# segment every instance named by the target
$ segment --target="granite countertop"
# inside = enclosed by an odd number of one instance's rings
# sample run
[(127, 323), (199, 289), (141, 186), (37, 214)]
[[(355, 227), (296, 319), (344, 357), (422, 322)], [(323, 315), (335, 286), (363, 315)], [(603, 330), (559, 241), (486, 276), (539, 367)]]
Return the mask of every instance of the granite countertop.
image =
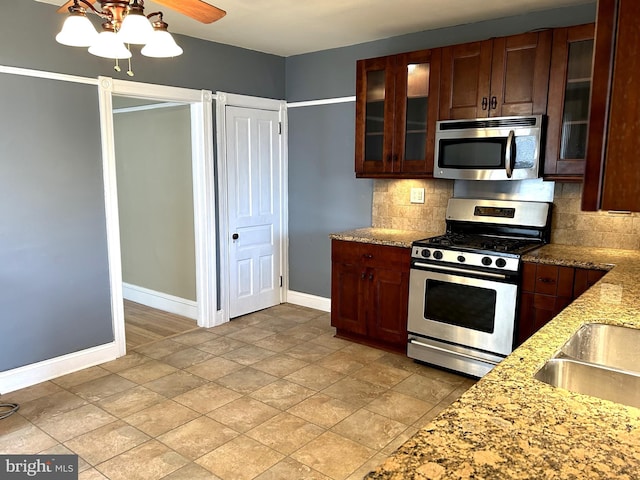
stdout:
[(363, 228), (346, 231), (329, 235), (331, 239), (375, 244), (410, 248), (413, 241), (435, 236), (442, 233), (406, 230), (386, 229), (370, 227), (368, 228)]
[(525, 256), (523, 260), (542, 263), (610, 270), (604, 277), (478, 382), (456, 402), (442, 412), (430, 423), (420, 430), (380, 466), (364, 478), (371, 479), (522, 479), (634, 479), (640, 477), (640, 409), (552, 387), (533, 378), (534, 374), (583, 323), (599, 322), (640, 328), (640, 252), (551, 245), (547, 245)]

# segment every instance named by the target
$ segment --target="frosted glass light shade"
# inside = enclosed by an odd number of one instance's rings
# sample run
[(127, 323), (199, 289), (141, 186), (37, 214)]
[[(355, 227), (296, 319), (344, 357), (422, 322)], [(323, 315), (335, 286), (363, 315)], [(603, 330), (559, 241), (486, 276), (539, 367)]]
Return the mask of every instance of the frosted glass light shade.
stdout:
[(183, 53), (183, 49), (178, 46), (170, 33), (164, 29), (155, 29), (149, 42), (146, 46), (142, 48), (141, 53), (147, 57), (162, 58), (179, 56)]
[(151, 38), (154, 32), (152, 25), (144, 15), (137, 13), (129, 13), (125, 17), (117, 34), (119, 38), (123, 43), (136, 44), (147, 44)]
[(64, 45), (78, 47), (89, 47), (97, 40), (98, 34), (92, 23), (86, 16), (79, 14), (71, 14), (65, 21), (61, 30), (56, 37), (57, 42)]
[(126, 59), (132, 56), (131, 52), (125, 47), (122, 41), (120, 41), (115, 33), (111, 31), (102, 31), (98, 36), (96, 41), (89, 49), (89, 53), (100, 57), (114, 59)]

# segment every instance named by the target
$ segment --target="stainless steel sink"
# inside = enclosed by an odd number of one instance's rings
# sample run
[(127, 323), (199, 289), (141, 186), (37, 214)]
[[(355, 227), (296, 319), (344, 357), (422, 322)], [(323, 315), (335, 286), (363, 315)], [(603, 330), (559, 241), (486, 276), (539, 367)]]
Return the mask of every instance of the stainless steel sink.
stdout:
[(640, 409), (640, 375), (632, 372), (627, 372), (565, 358), (551, 359), (535, 374), (535, 378), (550, 385), (568, 390), (573, 392), (592, 396), (635, 407)]
[(559, 358), (568, 358), (599, 365), (635, 372), (640, 372), (640, 330), (632, 328), (619, 326), (595, 323), (590, 323), (582, 326), (567, 342), (554, 357)]

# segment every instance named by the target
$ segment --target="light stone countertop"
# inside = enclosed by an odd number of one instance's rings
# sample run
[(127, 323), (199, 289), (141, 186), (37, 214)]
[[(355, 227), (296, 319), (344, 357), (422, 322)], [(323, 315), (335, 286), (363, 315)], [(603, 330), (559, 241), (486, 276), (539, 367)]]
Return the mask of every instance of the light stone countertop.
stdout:
[(440, 233), (428, 232), (420, 231), (388, 229), (370, 227), (351, 230), (338, 233), (334, 233), (329, 235), (331, 239), (364, 243), (410, 248), (413, 241), (435, 236), (442, 234)]
[[(615, 250), (555, 245), (547, 245), (524, 256), (524, 261), (606, 270), (610, 270), (606, 275), (478, 382), (457, 401), (419, 431), (373, 472), (364, 477), (370, 480), (451, 479), (522, 480), (541, 479), (640, 479), (640, 409), (552, 387), (533, 378), (535, 373), (583, 323), (599, 322), (640, 328), (640, 251)], [(357, 241), (359, 229), (342, 238)], [(383, 237), (369, 243), (386, 244)], [(376, 229), (369, 229), (367, 236), (375, 236)], [(414, 239), (432, 236), (420, 233)]]

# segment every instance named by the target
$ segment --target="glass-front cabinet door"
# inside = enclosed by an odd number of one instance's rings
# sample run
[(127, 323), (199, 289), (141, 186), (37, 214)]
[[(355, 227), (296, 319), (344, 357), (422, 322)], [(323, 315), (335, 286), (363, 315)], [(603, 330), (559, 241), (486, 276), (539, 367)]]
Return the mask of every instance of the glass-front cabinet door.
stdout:
[(427, 50), (386, 57), (362, 60), (357, 63), (356, 107), (356, 175), (360, 177), (399, 178), (403, 176), (422, 177), (431, 176), (433, 168), (434, 129), (437, 116), (440, 50)]
[(574, 27), (555, 29), (554, 35), (548, 104), (548, 116), (547, 145), (544, 172), (546, 178), (567, 181), (581, 181), (584, 171), (587, 139), (593, 50), (594, 46), (594, 24), (587, 24)]

